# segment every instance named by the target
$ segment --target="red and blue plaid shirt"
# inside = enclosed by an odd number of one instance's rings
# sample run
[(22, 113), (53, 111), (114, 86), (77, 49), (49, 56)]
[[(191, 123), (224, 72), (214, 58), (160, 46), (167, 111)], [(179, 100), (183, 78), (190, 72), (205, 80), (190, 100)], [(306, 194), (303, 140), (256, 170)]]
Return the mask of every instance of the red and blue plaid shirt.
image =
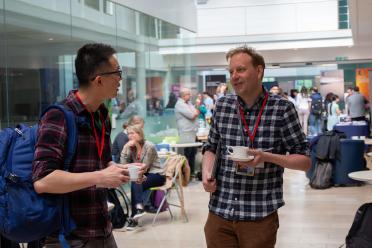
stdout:
[[(99, 158), (93, 130), (90, 123), (90, 114), (78, 100), (75, 95), (76, 90), (70, 92), (64, 102), (75, 114), (77, 119), (78, 137), (77, 147), (75, 156), (70, 166), (69, 171), (75, 173), (91, 172), (103, 169), (107, 167), (107, 163), (111, 161), (111, 143), (110, 138), (111, 126), (106, 107), (102, 104), (98, 110), (103, 116), (105, 121), (105, 143), (102, 154), (102, 159)], [(104, 188), (99, 188), (93, 186), (69, 193), (68, 194), (71, 214), (77, 225), (77, 229), (74, 230), (73, 235), (83, 238), (95, 238), (106, 237), (111, 233), (112, 228), (108, 213), (107, 204), (107, 190)], [(53, 109), (44, 115), (39, 124), (38, 137), (33, 165), (33, 180), (36, 181), (46, 176), (55, 170), (63, 170), (64, 160), (66, 149), (67, 134), (66, 130), (67, 126), (63, 113), (56, 109)], [(95, 125), (99, 135), (101, 132), (101, 125)], [(94, 114), (95, 118), (100, 115)]]

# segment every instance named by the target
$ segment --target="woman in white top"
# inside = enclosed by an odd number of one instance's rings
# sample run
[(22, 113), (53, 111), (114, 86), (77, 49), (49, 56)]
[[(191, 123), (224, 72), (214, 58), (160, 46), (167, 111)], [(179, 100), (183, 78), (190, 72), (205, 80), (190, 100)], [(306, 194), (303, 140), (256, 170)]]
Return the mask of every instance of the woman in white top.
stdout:
[(308, 97), (308, 92), (306, 88), (304, 87), (302, 87), (301, 92), (297, 95), (296, 99), (296, 103), (299, 117), (300, 123), (304, 132), (306, 136), (307, 135), (308, 125), (308, 121), (310, 112), (310, 108), (311, 100), (309, 96)]
[(339, 102), (339, 98), (337, 95), (333, 95), (332, 99), (332, 103), (328, 104), (328, 111), (327, 126), (327, 130), (329, 131), (333, 129), (334, 125), (336, 125), (339, 121), (339, 117), (338, 117), (341, 113), (338, 103)]

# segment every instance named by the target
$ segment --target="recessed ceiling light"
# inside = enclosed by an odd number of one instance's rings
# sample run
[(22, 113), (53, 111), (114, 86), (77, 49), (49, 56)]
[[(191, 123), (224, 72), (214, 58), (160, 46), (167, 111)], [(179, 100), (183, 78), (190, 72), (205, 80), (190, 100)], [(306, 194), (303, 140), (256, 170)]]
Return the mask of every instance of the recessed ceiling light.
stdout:
[(55, 40), (52, 38), (47, 39), (50, 41), (51, 41)]

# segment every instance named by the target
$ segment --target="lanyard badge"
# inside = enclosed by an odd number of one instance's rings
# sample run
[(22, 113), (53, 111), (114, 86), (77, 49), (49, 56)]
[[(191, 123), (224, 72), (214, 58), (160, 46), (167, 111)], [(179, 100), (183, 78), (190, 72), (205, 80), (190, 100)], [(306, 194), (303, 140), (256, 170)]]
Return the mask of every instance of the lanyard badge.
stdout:
[[(265, 97), (256, 120), (253, 131), (251, 132), (250, 132), (248, 124), (245, 118), (244, 113), (243, 107), (238, 104), (239, 112), (240, 116), (239, 116), (244, 125), (244, 129), (247, 134), (249, 138), (251, 148), (253, 148), (254, 140), (256, 136), (257, 130), (260, 123), (264, 108), (265, 108), (268, 98), (268, 92), (267, 94), (266, 92)], [(239, 168), (236, 164), (236, 171), (235, 169), (236, 174), (247, 176), (254, 176), (255, 172), (255, 167)], [(240, 121), (240, 125), (241, 127), (241, 123)]]

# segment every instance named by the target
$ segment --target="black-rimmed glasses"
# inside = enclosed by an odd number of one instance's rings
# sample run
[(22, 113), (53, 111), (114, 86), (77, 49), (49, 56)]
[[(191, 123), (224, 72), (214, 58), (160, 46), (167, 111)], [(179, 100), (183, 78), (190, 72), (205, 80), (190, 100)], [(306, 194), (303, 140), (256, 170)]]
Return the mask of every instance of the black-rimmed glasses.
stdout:
[(117, 74), (120, 78), (121, 80), (123, 72), (122, 70), (118, 70), (116, 71), (108, 72), (100, 73), (96, 74), (96, 76), (92, 78), (92, 82), (97, 76), (102, 76), (106, 75)]

